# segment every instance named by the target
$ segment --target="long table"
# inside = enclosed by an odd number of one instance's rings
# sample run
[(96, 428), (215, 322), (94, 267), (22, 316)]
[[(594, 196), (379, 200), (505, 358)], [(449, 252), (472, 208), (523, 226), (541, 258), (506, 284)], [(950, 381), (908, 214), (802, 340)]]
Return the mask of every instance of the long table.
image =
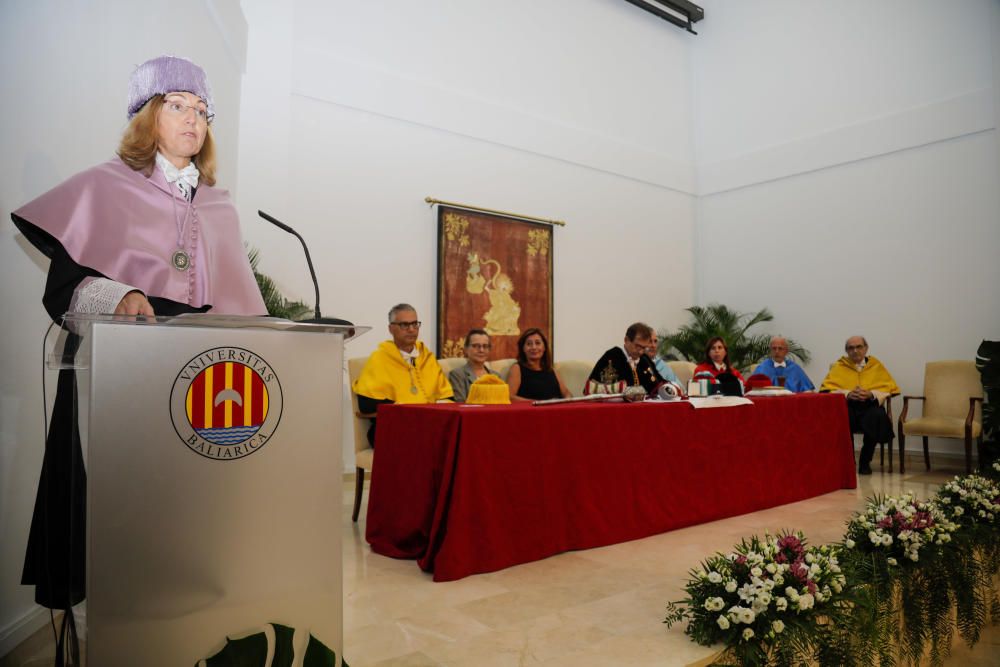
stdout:
[(437, 581), (448, 581), (543, 558), (562, 552), (623, 542), (687, 526), (785, 504), (857, 485), (845, 397), (829, 393), (753, 399), (754, 405), (696, 410), (687, 402), (485, 406), (441, 405), (385, 405), (378, 408), (378, 427), (365, 535), (375, 553), (414, 560)]

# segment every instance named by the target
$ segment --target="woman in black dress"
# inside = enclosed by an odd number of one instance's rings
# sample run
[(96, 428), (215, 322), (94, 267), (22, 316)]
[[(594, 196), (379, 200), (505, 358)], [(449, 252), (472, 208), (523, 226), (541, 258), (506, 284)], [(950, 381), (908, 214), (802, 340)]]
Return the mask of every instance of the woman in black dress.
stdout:
[(530, 328), (521, 335), (518, 341), (518, 353), (517, 362), (510, 369), (507, 380), (512, 402), (519, 401), (546, 400), (556, 398), (570, 398), (571, 394), (553, 367), (547, 339), (539, 328)]

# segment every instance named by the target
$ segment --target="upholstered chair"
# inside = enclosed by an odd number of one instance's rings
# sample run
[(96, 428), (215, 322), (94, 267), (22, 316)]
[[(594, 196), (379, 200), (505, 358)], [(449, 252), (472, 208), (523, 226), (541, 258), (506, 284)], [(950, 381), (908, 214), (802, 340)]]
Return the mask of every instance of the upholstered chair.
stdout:
[(491, 369), (500, 374), (501, 378), (506, 382), (510, 369), (517, 360), (513, 358), (507, 358), (494, 361), (488, 361), (487, 364)]
[(446, 358), (438, 359), (438, 362), (446, 378), (450, 372), (455, 369), (464, 366), (467, 360), (463, 357), (454, 357), (452, 358)]
[(686, 394), (687, 389), (687, 385), (693, 376), (694, 369), (696, 368), (696, 364), (689, 361), (668, 361), (667, 364), (673, 370)]
[(591, 361), (568, 360), (554, 363), (554, 368), (573, 397), (579, 397), (584, 395), (584, 387), (589, 377), (594, 365)]
[[(978, 458), (982, 461), (982, 426), (981, 407), (983, 399), (983, 390), (979, 373), (973, 361), (955, 360), (928, 362), (925, 367), (924, 390), (923, 396), (903, 396), (903, 407), (898, 424), (899, 441), (901, 460), (904, 452), (906, 436), (922, 436), (925, 465), (926, 470), (930, 470), (928, 437), (964, 439), (966, 473), (972, 473), (972, 439), (977, 439)], [(908, 404), (910, 400), (923, 400), (923, 417), (908, 419)]]
[(356, 470), (356, 486), (352, 521), (357, 522), (359, 515), (364, 486), (365, 472), (372, 469), (374, 451), (367, 440), (367, 433), (372, 415), (364, 415), (359, 411), (357, 396), (351, 389), (355, 381), (363, 369), (369, 357), (361, 357), (348, 359), (348, 370), (350, 385), (347, 390), (350, 391), (353, 416), (354, 446)]

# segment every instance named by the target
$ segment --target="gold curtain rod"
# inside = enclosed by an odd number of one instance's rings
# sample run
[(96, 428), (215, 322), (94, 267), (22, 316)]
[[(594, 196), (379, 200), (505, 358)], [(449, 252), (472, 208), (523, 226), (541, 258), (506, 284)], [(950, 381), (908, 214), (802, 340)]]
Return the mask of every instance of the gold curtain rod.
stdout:
[(509, 217), (520, 218), (537, 222), (554, 225), (564, 226), (567, 224), (563, 221), (546, 219), (514, 213), (463, 204), (436, 199), (429, 196), (423, 200), (430, 205), (439, 204), (474, 211), (497, 214)]

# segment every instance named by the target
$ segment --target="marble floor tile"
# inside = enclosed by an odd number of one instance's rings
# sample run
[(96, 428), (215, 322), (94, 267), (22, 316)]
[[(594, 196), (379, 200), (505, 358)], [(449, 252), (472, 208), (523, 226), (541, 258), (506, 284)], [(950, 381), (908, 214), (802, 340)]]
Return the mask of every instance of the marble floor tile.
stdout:
[[(365, 512), (357, 524), (352, 522), (353, 484), (345, 484), (341, 520), (343, 546), (345, 655), (353, 667), (518, 667), (542, 665), (553, 667), (631, 667), (687, 665), (714, 655), (720, 649), (697, 646), (684, 635), (682, 627), (666, 628), (662, 622), (668, 601), (681, 599), (687, 572), (716, 551), (728, 552), (742, 537), (787, 529), (802, 529), (813, 544), (839, 541), (849, 517), (873, 494), (896, 494), (908, 490), (926, 499), (941, 483), (964, 471), (961, 459), (935, 461), (935, 472), (925, 472), (922, 459), (913, 459), (905, 476), (875, 468), (875, 474), (859, 478), (859, 489), (836, 491), (816, 498), (623, 543), (562, 554), (495, 572), (467, 577), (457, 581), (436, 583), (412, 561), (388, 558), (373, 553), (364, 540)], [(989, 628), (972, 651), (956, 637), (948, 664), (977, 667), (1000, 666), (1000, 628)], [(53, 653), (50, 638), (47, 645), (27, 642), (0, 661), (0, 667), (50, 667)]]
[[(874, 475), (861, 477), (857, 489), (836, 491), (816, 498), (628, 542), (564, 554), (452, 582), (436, 583), (413, 562), (374, 555), (364, 541), (364, 512), (356, 526), (350, 520), (354, 489), (344, 489), (345, 654), (353, 667), (377, 666), (514, 667), (545, 665), (553, 667), (687, 665), (715, 654), (720, 650), (694, 645), (678, 626), (668, 630), (662, 623), (667, 601), (680, 599), (687, 572), (711, 553), (730, 550), (743, 536), (801, 529), (813, 544), (839, 541), (849, 518), (873, 494), (896, 494), (907, 491), (929, 498), (941, 483), (963, 472), (960, 459), (945, 469), (935, 461), (935, 472), (925, 472), (922, 460), (913, 459), (905, 476), (875, 467)], [(973, 651), (956, 641), (948, 665), (1000, 665), (1000, 629), (989, 629)]]

